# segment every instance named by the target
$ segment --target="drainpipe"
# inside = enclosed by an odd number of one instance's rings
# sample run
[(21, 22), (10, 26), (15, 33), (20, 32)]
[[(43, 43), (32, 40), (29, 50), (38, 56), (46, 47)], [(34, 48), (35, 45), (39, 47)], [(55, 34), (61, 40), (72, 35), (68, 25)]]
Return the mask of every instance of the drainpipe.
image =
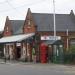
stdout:
[(66, 32), (67, 38), (67, 52), (69, 48), (68, 41), (69, 41), (68, 38), (68, 28)]

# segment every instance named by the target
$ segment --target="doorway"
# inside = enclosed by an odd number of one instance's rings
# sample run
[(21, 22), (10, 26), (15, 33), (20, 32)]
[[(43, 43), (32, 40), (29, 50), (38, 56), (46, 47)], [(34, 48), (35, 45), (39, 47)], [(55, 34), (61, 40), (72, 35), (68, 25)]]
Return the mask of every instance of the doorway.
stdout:
[(53, 52), (52, 45), (48, 45), (48, 62), (52, 62), (53, 56)]
[(18, 60), (21, 56), (21, 47), (17, 47), (16, 50), (17, 58)]

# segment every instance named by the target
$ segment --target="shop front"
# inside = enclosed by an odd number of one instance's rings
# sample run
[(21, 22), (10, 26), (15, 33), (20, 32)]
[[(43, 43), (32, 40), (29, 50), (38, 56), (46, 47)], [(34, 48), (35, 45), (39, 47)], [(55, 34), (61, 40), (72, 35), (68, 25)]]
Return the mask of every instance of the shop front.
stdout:
[(33, 33), (29, 33), (31, 34), (24, 34), (12, 36), (4, 37), (0, 39), (0, 43), (4, 44), (4, 57), (7, 59), (12, 60), (16, 60), (29, 61), (29, 63), (32, 59), (32, 51), (33, 43), (32, 45), (33, 40), (33, 36), (35, 36), (35, 34)]

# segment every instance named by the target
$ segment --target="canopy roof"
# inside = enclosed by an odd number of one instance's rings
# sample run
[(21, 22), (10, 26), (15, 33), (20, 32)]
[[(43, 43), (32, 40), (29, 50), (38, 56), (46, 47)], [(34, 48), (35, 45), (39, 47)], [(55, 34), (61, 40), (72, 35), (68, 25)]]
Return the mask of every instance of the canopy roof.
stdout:
[(44, 41), (46, 43), (44, 44), (50, 45), (48, 44), (53, 45), (63, 45), (63, 42), (60, 40), (48, 40)]
[(19, 42), (26, 39), (35, 35), (35, 33), (30, 33), (28, 34), (24, 34), (11, 36), (1, 38), (0, 41), (0, 43), (10, 43)]

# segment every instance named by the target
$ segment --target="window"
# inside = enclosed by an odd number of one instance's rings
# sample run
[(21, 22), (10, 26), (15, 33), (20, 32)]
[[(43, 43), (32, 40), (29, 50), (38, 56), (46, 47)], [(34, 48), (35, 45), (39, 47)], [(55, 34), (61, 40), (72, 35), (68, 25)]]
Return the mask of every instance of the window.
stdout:
[(28, 22), (28, 25), (30, 25), (30, 19)]
[(6, 32), (8, 32), (8, 26), (6, 29)]

